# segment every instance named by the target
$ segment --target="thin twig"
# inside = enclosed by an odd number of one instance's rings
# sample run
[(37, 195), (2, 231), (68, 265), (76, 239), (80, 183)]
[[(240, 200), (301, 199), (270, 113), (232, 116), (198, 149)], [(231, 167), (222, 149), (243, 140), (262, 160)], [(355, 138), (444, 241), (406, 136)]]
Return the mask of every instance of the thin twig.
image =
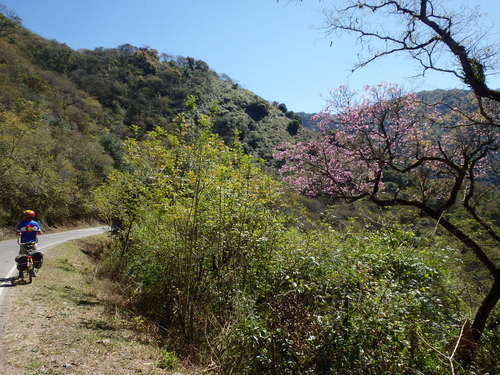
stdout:
[(460, 334), (455, 345), (455, 346), (451, 355), (448, 359), (451, 367), (452, 373), (454, 375), (455, 375), (455, 373), (453, 363), (453, 358), (455, 355), (460, 343), (463, 336), (464, 330), (468, 322), (468, 320), (465, 320), (461, 328)]
[(440, 355), (445, 358), (448, 359), (448, 356), (440, 351), (436, 348), (427, 342), (421, 333), (417, 330), (417, 334), (424, 343), (425, 344)]
[(422, 334), (417, 330), (417, 334), (424, 343), (425, 344), (441, 356), (445, 358), (448, 362), (450, 366), (452, 375), (455, 375), (455, 371), (453, 363), (454, 357), (462, 339), (466, 325), (468, 324), (468, 320), (465, 320), (461, 328), (460, 333), (453, 350), (450, 356), (446, 355), (426, 341)]

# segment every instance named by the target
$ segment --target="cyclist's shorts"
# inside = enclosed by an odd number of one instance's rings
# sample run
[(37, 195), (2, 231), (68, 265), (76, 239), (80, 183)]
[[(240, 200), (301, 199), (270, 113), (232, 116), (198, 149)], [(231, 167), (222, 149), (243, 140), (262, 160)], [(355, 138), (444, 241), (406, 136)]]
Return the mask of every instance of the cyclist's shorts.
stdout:
[[(23, 255), (27, 254), (27, 244), (22, 244), (22, 243), (20, 244), (19, 255)], [(34, 244), (33, 247), (34, 252), (37, 248), (37, 244)]]

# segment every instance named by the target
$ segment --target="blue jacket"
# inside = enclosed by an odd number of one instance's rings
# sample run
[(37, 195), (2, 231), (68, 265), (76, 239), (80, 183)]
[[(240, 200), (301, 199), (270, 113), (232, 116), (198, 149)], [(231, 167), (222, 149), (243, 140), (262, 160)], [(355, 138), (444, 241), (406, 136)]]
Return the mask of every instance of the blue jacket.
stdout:
[(21, 233), (21, 243), (31, 242), (35, 242), (37, 239), (37, 234), (42, 231), (42, 227), (37, 221), (33, 220), (26, 220), (19, 223), (16, 227), (16, 232)]

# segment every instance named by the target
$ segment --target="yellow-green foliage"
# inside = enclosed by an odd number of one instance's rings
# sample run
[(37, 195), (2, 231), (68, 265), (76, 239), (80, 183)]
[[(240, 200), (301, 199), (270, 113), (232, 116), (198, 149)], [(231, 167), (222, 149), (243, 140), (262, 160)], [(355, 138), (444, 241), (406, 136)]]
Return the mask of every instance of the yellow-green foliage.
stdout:
[(236, 141), (234, 148), (230, 148), (209, 131), (211, 123), (207, 117), (195, 113), (193, 116), (181, 115), (177, 118), (177, 132), (171, 135), (159, 128), (149, 133), (144, 141), (131, 139), (127, 142), (126, 171), (111, 173), (107, 184), (96, 191), (96, 199), (104, 217), (114, 224), (118, 239), (113, 255), (107, 260), (132, 282), (139, 282), (135, 296), (146, 310), (163, 322), (168, 321), (187, 339), (197, 341), (206, 322), (199, 319), (207, 305), (217, 304), (222, 316), (231, 295), (251, 286), (248, 281), (255, 278), (246, 276), (254, 268), (249, 264), (269, 258), (283, 230), (282, 219), (273, 211), (281, 204), (282, 196), (278, 183), (263, 173), (254, 159), (244, 153)]

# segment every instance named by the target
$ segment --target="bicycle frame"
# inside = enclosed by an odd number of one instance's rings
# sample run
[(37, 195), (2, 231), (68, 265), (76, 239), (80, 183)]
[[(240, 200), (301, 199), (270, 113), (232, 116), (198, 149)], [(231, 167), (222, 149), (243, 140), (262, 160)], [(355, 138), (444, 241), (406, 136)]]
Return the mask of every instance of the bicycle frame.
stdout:
[[(21, 242), (20, 237), (18, 237), (17, 241), (18, 245), (26, 245), (26, 260), (27, 258), (26, 266), (26, 270), (28, 274), (30, 284), (32, 281), (33, 275), (35, 271), (34, 270), (33, 253), (35, 249), (35, 244), (39, 241), (25, 242), (26, 243)], [(19, 273), (19, 277), (23, 282), (24, 280), (24, 269), (20, 269)]]

